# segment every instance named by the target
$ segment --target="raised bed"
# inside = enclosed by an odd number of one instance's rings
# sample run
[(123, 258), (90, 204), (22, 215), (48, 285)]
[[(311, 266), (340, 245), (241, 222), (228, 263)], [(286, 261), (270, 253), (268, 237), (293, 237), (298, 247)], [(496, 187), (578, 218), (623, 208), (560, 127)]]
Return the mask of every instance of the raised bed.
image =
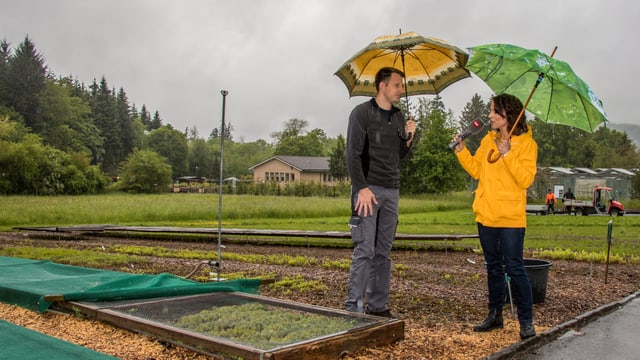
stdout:
[(147, 300), (125, 301), (104, 303), (68, 302), (57, 303), (58, 307), (111, 323), (123, 328), (156, 336), (161, 339), (205, 354), (237, 359), (336, 359), (342, 355), (362, 348), (389, 344), (404, 338), (404, 321), (360, 314), (237, 292), (231, 292)]

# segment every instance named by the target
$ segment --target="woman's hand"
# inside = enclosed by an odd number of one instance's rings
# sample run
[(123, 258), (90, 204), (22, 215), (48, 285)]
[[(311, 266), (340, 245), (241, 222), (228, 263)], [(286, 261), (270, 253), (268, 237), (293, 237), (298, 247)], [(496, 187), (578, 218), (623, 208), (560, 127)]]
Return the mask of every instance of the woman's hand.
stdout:
[(510, 138), (507, 139), (499, 138), (497, 140), (496, 138), (496, 143), (498, 150), (501, 154), (503, 156), (505, 156), (510, 150)]
[[(455, 146), (455, 150), (457, 154), (465, 148), (464, 140), (462, 140)], [(452, 142), (454, 142), (461, 138), (461, 134), (459, 133), (453, 137)]]

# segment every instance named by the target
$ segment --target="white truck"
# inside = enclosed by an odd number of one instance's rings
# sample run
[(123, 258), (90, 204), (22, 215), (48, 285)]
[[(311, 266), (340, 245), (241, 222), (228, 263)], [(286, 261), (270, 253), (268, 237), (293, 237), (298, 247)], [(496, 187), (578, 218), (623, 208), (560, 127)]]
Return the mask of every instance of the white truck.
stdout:
[(585, 216), (591, 214), (607, 214), (613, 216), (623, 216), (625, 211), (623, 204), (615, 199), (613, 195), (613, 188), (605, 187), (595, 186), (593, 192), (593, 198), (590, 200), (586, 200), (564, 199), (564, 209), (569, 215), (573, 212), (575, 216), (579, 213)]

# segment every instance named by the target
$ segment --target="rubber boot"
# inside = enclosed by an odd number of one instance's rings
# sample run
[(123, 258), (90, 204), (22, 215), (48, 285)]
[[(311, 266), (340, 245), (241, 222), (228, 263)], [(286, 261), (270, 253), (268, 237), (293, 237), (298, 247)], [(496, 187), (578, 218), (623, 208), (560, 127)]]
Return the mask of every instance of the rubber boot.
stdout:
[(490, 309), (489, 313), (484, 321), (478, 325), (474, 326), (473, 331), (476, 332), (484, 332), (499, 328), (503, 328), (503, 319), (502, 310), (496, 309)]

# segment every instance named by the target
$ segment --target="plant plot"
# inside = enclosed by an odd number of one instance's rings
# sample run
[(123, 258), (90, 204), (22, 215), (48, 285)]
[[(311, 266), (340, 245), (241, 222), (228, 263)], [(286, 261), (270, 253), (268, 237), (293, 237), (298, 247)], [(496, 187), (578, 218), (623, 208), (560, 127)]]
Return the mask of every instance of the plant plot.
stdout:
[(108, 303), (93, 304), (89, 302), (79, 303), (63, 303), (59, 306), (69, 310), (78, 307), (78, 312), (129, 329), (159, 336), (166, 341), (191, 347), (195, 350), (209, 354), (213, 353), (247, 359), (292, 359), (303, 353), (321, 354), (321, 358), (336, 358), (345, 350), (354, 350), (374, 344), (386, 345), (404, 338), (404, 321), (350, 313), (325, 307), (239, 292), (216, 292), (189, 296), (117, 301)]
[(246, 303), (246, 304), (223, 306), (214, 306), (192, 315), (185, 315), (173, 323), (174, 326), (207, 335), (224, 338), (260, 349), (267, 350), (345, 331), (352, 329), (358, 324), (358, 320), (339, 317), (331, 317), (258, 303)]

